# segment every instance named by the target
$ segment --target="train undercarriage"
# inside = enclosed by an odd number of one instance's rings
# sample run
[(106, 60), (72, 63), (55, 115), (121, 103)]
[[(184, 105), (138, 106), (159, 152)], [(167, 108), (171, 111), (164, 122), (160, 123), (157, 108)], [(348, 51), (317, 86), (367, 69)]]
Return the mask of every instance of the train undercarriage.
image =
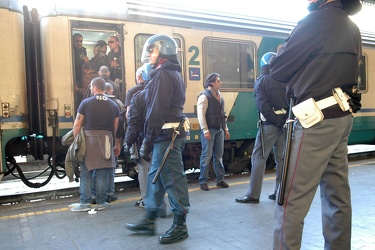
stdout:
[[(39, 188), (45, 186), (51, 179), (54, 176), (61, 179), (66, 177), (65, 166), (65, 158), (68, 148), (61, 143), (61, 138), (57, 137), (54, 139), (50, 137), (44, 138), (41, 136), (24, 136), (15, 138), (9, 141), (5, 147), (6, 159), (6, 165), (7, 169), (3, 176), (10, 175), (23, 181), (26, 186), (33, 188)], [(254, 140), (250, 140), (230, 141), (226, 141), (224, 148), (223, 161), (228, 175), (251, 171), (251, 155), (254, 144)], [(183, 160), (185, 170), (190, 173), (198, 172), (201, 152), (201, 143), (187, 143), (183, 152)], [(122, 174), (128, 176), (133, 179), (137, 179), (136, 163), (127, 155), (122, 152), (118, 159), (118, 165), (122, 170)], [(33, 174), (25, 174), (22, 168), (26, 165), (34, 165), (39, 165), (34, 169)], [(273, 155), (271, 155), (267, 162), (267, 169), (274, 169)], [(18, 156), (28, 156), (29, 162), (22, 163), (17, 162)], [(47, 179), (41, 182), (34, 181), (40, 176), (47, 176)], [(75, 181), (79, 182), (79, 172), (75, 171)], [(214, 175), (213, 167), (211, 161), (210, 171), (210, 175)]]

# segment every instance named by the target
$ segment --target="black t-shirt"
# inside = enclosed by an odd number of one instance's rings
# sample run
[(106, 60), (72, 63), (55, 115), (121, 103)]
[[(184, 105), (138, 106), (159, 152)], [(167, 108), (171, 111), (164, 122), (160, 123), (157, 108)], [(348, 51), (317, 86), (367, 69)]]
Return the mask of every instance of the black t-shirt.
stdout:
[(78, 107), (78, 112), (84, 116), (84, 130), (107, 130), (113, 132), (114, 126), (114, 119), (119, 116), (119, 109), (117, 104), (109, 98), (103, 95), (97, 95), (84, 99)]

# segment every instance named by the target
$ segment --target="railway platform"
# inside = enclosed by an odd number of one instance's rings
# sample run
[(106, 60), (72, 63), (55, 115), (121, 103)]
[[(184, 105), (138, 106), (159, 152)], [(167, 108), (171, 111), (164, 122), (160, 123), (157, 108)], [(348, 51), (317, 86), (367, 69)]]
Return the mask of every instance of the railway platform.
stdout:
[[(191, 208), (187, 218), (187, 224), (189, 231), (189, 239), (170, 245), (162, 245), (158, 243), (158, 237), (170, 228), (174, 216), (169, 212), (166, 218), (157, 219), (157, 226), (156, 235), (150, 236), (135, 234), (124, 228), (124, 224), (137, 221), (144, 215), (144, 209), (134, 206), (140, 195), (138, 188), (132, 188), (117, 192), (118, 200), (110, 203), (110, 207), (91, 215), (87, 212), (70, 212), (69, 204), (78, 202), (78, 196), (30, 202), (23, 202), (16, 204), (0, 206), (0, 231), (1, 249), (178, 249), (256, 249), (263, 250), (272, 249), (272, 235), (275, 201), (269, 200), (268, 195), (272, 193), (275, 181), (275, 171), (267, 171), (264, 178), (262, 193), (259, 204), (241, 204), (235, 202), (235, 198), (246, 193), (249, 183), (249, 174), (227, 176), (226, 180), (231, 187), (225, 189), (217, 188), (212, 178), (209, 183), (210, 191), (206, 192), (200, 190), (198, 180), (189, 181), (189, 191)], [(375, 249), (375, 200), (373, 196), (375, 192), (375, 157), (366, 159), (350, 161), (350, 181), (351, 185), (353, 210), (352, 245), (352, 250), (366, 250)], [(323, 239), (321, 231), (320, 198), (318, 192), (306, 217), (301, 250), (323, 249)]]

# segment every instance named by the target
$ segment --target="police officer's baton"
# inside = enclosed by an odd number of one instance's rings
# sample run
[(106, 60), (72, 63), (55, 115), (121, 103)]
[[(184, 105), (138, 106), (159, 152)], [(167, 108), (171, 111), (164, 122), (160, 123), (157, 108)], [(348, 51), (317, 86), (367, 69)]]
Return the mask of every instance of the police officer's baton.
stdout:
[(284, 159), (283, 163), (281, 181), (279, 187), (278, 197), (277, 202), (279, 206), (283, 205), (285, 193), (286, 183), (288, 169), (290, 150), (291, 142), (293, 130), (293, 115), (292, 108), (294, 105), (294, 99), (290, 97), (289, 110), (289, 111), (287, 123), (287, 132), (285, 144)]
[(170, 152), (173, 148), (174, 144), (174, 142), (177, 136), (180, 132), (179, 132), (181, 129), (185, 121), (185, 116), (180, 122), (177, 129), (173, 132), (172, 138), (170, 143), (164, 155), (161, 163), (154, 178), (153, 179), (152, 183), (154, 184), (156, 183), (163, 168), (166, 160)]

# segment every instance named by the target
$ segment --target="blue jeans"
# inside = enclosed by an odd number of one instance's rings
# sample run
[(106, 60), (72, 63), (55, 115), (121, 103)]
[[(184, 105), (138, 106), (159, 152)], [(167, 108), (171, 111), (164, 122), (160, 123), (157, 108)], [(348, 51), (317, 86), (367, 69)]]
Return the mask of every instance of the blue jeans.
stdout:
[(182, 160), (182, 151), (183, 151), (186, 139), (184, 138), (179, 138), (174, 141), (174, 147), (170, 152), (166, 160), (163, 168), (156, 183), (154, 185), (152, 182), (161, 163), (164, 155), (169, 145), (170, 141), (165, 141), (155, 142), (153, 151), (151, 167), (148, 174), (147, 189), (145, 200), (144, 200), (146, 208), (148, 212), (157, 212), (159, 208), (163, 203), (165, 193), (167, 192), (172, 211), (176, 214), (187, 214), (190, 207), (187, 180)]
[(92, 187), (93, 181), (93, 173), (95, 170), (96, 178), (95, 184), (96, 188), (96, 200), (97, 204), (102, 204), (106, 201), (107, 197), (106, 190), (107, 192), (107, 181), (108, 175), (112, 173), (112, 168), (106, 168), (89, 171), (84, 163), (80, 162), (80, 186), (79, 190), (80, 194), (80, 204), (87, 204), (91, 202)]
[(111, 168), (110, 170), (112, 170), (108, 173), (107, 184), (107, 192), (106, 190), (107, 195), (114, 195), (115, 189), (115, 181), (114, 183), (115, 175), (115, 168)]
[[(114, 183), (115, 175), (115, 168), (111, 168), (111, 173), (108, 174), (107, 179), (107, 192), (106, 190), (107, 195), (114, 195), (115, 191), (115, 181)], [(96, 170), (93, 170), (92, 178), (92, 196), (91, 194), (92, 199), (96, 199)]]
[(200, 184), (208, 183), (209, 165), (212, 158), (213, 160), (213, 164), (214, 170), (216, 177), (216, 182), (218, 183), (224, 180), (225, 170), (223, 163), (223, 159), (222, 158), (224, 150), (224, 130), (214, 129), (209, 129), (209, 130), (211, 136), (211, 140), (205, 139), (203, 131), (201, 131), (201, 136), (202, 152), (200, 160), (200, 175), (199, 180)]

